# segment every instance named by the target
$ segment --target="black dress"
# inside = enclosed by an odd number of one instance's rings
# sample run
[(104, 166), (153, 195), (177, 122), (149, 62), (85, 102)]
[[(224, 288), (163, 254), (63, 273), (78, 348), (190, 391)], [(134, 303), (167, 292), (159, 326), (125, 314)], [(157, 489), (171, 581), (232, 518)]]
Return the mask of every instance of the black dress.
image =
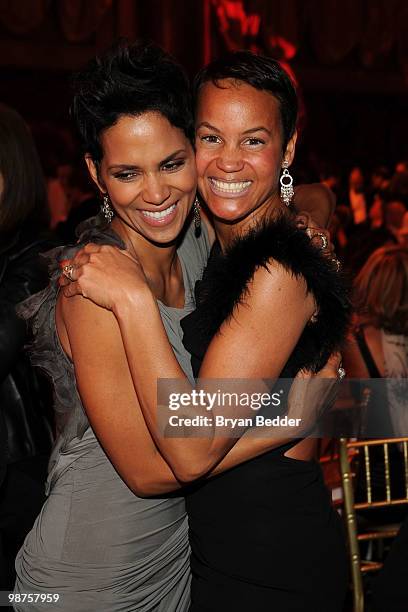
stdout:
[[(246, 462), (209, 480), (200, 482), (191, 488), (186, 498), (190, 529), (192, 580), (192, 601), (190, 612), (308, 612), (342, 612), (347, 586), (347, 562), (343, 529), (339, 515), (333, 508), (318, 462), (297, 460), (284, 456), (295, 441)], [(338, 348), (344, 338), (349, 312), (349, 303), (344, 285), (330, 262), (322, 257), (303, 232), (283, 218), (271, 224), (260, 227), (234, 245), (224, 256), (216, 244), (202, 280), (196, 288), (197, 310), (183, 320), (185, 346), (192, 355), (192, 363), (196, 376), (208, 345), (224, 320), (230, 316), (236, 304), (244, 300), (246, 288), (256, 268), (273, 258), (297, 275), (303, 275), (317, 302), (319, 313), (317, 322), (307, 326), (281, 376), (294, 376), (298, 369), (306, 366), (316, 370), (320, 369), (333, 349)]]

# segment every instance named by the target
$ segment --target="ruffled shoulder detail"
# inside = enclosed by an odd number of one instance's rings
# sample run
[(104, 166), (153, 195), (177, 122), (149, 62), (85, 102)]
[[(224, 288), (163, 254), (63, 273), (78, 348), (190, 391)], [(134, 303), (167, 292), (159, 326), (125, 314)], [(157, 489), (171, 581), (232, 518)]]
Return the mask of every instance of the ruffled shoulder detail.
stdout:
[(308, 291), (314, 295), (318, 310), (316, 321), (307, 325), (282, 374), (286, 376), (292, 376), (302, 368), (308, 368), (316, 372), (323, 367), (332, 352), (341, 349), (346, 336), (351, 310), (349, 281), (335, 269), (332, 262), (313, 245), (304, 230), (298, 228), (291, 219), (281, 216), (272, 222), (264, 223), (233, 243), (224, 254), (216, 246), (202, 280), (197, 286), (197, 309), (194, 319), (194, 324), (202, 340), (207, 346), (224, 321), (231, 317), (237, 305), (245, 303), (252, 277), (259, 267), (266, 267), (271, 260), (275, 260), (294, 275), (305, 279)]
[(71, 434), (81, 437), (88, 424), (76, 386), (73, 365), (61, 347), (56, 328), (55, 319), (55, 308), (58, 295), (59, 287), (57, 282), (61, 272), (60, 264), (62, 260), (72, 258), (79, 249), (88, 243), (106, 244), (125, 248), (123, 241), (112, 231), (99, 214), (81, 224), (79, 228), (79, 239), (77, 244), (57, 247), (42, 254), (47, 262), (50, 280), (49, 285), (43, 290), (31, 296), (17, 306), (17, 314), (28, 322), (30, 333), (30, 340), (26, 347), (31, 363), (45, 371), (53, 383), (54, 391), (54, 408), (58, 417), (73, 411), (80, 411), (81, 417), (77, 425), (77, 431)]
[(44, 290), (28, 298), (17, 307), (18, 314), (23, 318), (29, 320), (33, 317), (45, 301), (55, 298), (58, 291), (58, 287), (56, 282), (61, 273), (60, 262), (66, 259), (71, 259), (79, 249), (89, 243), (104, 244), (115, 246), (125, 250), (125, 245), (121, 238), (112, 230), (100, 214), (81, 223), (77, 228), (78, 242), (74, 245), (59, 246), (43, 253), (41, 255), (46, 261), (48, 268), (50, 283)]

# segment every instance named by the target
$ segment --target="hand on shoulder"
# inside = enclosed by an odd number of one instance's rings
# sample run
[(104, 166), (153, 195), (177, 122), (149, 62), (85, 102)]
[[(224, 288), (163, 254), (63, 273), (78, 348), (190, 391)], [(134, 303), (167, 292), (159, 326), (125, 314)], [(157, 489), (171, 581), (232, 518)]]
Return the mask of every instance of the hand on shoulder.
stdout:
[(138, 293), (145, 291), (150, 291), (140, 262), (127, 251), (114, 246), (89, 243), (78, 251), (73, 259), (61, 262), (62, 272), (59, 281), (64, 296), (70, 298), (77, 295), (81, 295), (103, 308), (114, 311), (118, 308), (122, 301), (133, 300)]

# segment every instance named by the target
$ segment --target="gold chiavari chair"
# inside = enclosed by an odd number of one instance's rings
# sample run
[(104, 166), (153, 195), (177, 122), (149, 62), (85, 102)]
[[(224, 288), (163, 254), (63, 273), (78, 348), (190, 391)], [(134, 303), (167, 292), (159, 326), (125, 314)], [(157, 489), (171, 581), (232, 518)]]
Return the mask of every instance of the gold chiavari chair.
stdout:
[[(374, 527), (367, 532), (359, 533), (356, 511), (400, 506), (408, 503), (408, 437), (396, 438), (350, 441), (345, 438), (340, 438), (339, 454), (344, 500), (344, 511), (348, 540), (353, 594), (354, 612), (364, 612), (364, 603), (363, 574), (380, 569), (383, 563), (376, 561), (361, 560), (360, 543), (394, 537), (399, 530), (394, 526), (382, 525), (380, 529)], [(372, 467), (370, 449), (383, 446), (384, 460), (384, 495), (380, 500), (377, 494), (374, 500), (372, 488)], [(391, 484), (391, 474), (390, 449), (391, 445), (399, 445), (401, 451), (404, 468), (402, 472), (404, 494), (394, 499)], [(360, 458), (360, 467), (365, 476), (365, 501), (355, 502), (353, 479), (354, 475), (353, 470), (354, 461), (356, 456)]]

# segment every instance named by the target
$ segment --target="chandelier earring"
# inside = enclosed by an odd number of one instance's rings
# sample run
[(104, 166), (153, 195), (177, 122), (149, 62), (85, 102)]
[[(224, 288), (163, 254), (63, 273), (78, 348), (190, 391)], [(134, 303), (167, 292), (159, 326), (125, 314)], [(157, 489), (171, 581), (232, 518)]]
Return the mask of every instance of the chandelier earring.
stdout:
[(199, 235), (201, 231), (201, 220), (200, 209), (200, 205), (199, 201), (197, 197), (195, 197), (193, 208), (194, 226), (196, 235)]
[(290, 174), (288, 169), (289, 167), (289, 162), (285, 159), (282, 165), (283, 171), (280, 177), (280, 183), (281, 187), (280, 194), (281, 199), (286, 206), (290, 206), (292, 199), (294, 195), (293, 182), (293, 178)]
[(101, 211), (107, 222), (110, 223), (112, 220), (114, 215), (114, 211), (111, 205), (110, 199), (108, 193), (105, 193), (103, 197), (103, 202), (101, 206)]

